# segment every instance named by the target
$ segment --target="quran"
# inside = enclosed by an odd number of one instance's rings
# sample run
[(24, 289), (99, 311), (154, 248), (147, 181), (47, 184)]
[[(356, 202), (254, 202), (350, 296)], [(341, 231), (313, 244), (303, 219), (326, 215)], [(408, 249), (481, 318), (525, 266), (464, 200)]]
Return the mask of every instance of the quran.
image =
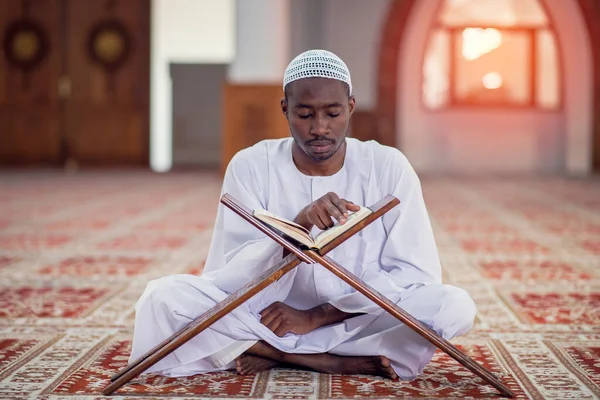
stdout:
[(320, 249), (340, 235), (358, 223), (373, 212), (368, 208), (361, 206), (360, 210), (349, 214), (344, 223), (337, 222), (334, 226), (322, 231), (313, 237), (310, 231), (304, 227), (294, 222), (274, 214), (263, 209), (253, 210), (253, 216), (274, 229), (299, 243), (299, 244), (312, 249)]

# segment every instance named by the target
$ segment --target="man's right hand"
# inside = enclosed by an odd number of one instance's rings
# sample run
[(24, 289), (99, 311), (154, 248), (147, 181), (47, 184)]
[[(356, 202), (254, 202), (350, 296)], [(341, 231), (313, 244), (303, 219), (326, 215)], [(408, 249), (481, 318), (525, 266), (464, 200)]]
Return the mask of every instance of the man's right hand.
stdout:
[(319, 229), (324, 230), (334, 225), (332, 218), (343, 224), (348, 216), (348, 211), (356, 211), (361, 210), (359, 206), (347, 200), (339, 198), (337, 194), (330, 192), (303, 208), (293, 221), (310, 230), (316, 225)]

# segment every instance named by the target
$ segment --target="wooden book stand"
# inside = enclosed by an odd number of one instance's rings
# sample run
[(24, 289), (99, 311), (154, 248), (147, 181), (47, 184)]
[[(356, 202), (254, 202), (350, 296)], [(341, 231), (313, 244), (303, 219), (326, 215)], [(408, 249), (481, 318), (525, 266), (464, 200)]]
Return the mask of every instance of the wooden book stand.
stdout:
[(424, 325), (398, 306), (390, 301), (360, 279), (330, 258), (325, 255), (397, 205), (400, 201), (392, 196), (387, 196), (369, 208), (373, 211), (370, 215), (317, 251), (307, 249), (303, 250), (254, 217), (251, 211), (228, 194), (224, 194), (221, 199), (222, 203), (286, 249), (291, 253), (280, 262), (230, 295), (224, 300), (185, 326), (161, 343), (111, 377), (111, 382), (103, 391), (103, 395), (110, 395), (121, 387), (227, 314), (290, 271), (302, 262), (310, 264), (318, 263), (327, 269), (395, 317), (471, 371), (499, 390), (504, 396), (513, 398), (514, 394), (492, 373), (476, 362), (430, 328)]

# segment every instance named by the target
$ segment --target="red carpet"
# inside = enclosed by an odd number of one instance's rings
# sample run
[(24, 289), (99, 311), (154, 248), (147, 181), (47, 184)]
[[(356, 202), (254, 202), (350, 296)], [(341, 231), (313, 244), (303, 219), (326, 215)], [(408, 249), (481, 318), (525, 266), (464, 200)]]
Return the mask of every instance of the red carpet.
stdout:
[[(0, 173), (0, 398), (98, 399), (110, 376), (127, 364), (135, 302), (149, 279), (173, 273), (198, 273), (202, 268), (220, 188), (219, 177), (209, 174), (153, 175), (149, 173), (115, 172), (66, 175), (55, 173)], [(600, 399), (600, 180), (535, 179), (422, 179), (445, 271), (445, 281), (467, 289), (479, 308), (475, 329), (453, 342), (502, 378), (521, 399)], [(281, 369), (243, 378), (231, 372), (175, 379), (153, 376), (137, 379), (116, 393), (115, 397), (320, 399), (421, 397), (442, 398), (496, 397), (496, 391), (452, 359), (438, 352), (421, 377), (411, 382), (391, 382), (367, 376), (335, 376)]]

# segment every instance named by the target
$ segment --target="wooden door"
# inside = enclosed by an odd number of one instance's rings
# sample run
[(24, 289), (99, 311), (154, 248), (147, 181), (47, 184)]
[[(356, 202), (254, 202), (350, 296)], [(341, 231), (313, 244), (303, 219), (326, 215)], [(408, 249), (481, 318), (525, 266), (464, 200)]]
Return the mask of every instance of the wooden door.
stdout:
[(0, 59), (0, 164), (38, 164), (47, 163), (60, 165), (71, 160), (83, 165), (149, 165), (149, 142), (150, 0), (0, 0), (0, 32), (4, 41)]
[(66, 122), (70, 156), (79, 164), (148, 164), (149, 152), (149, 68), (150, 0), (117, 1), (113, 0), (69, 0), (66, 14), (68, 34), (66, 46), (68, 50), (66, 60), (67, 69), (70, 80), (70, 91), (66, 109)]
[(60, 162), (63, 140), (62, 109), (57, 88), (57, 84), (61, 75), (61, 33), (62, 21), (60, 0), (30, 1), (0, 0), (0, 36), (3, 40), (0, 55), (0, 164), (52, 164)]

